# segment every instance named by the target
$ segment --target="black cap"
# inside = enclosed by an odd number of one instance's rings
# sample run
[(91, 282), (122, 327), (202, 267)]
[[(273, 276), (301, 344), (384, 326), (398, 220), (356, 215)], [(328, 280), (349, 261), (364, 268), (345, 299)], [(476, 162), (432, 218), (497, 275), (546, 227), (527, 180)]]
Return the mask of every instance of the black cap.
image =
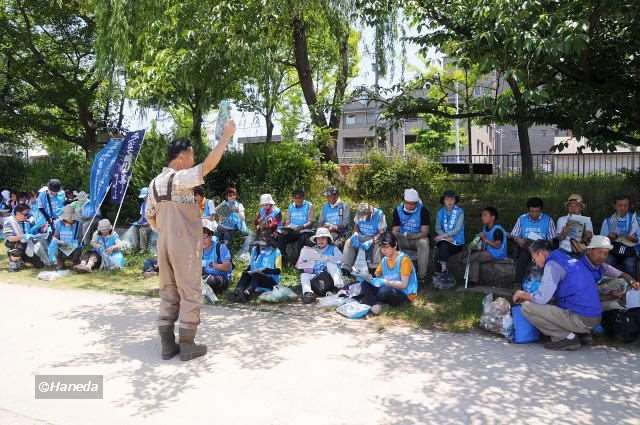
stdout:
[(55, 192), (59, 192), (61, 188), (61, 183), (59, 179), (52, 179), (48, 182), (47, 186), (50, 191)]

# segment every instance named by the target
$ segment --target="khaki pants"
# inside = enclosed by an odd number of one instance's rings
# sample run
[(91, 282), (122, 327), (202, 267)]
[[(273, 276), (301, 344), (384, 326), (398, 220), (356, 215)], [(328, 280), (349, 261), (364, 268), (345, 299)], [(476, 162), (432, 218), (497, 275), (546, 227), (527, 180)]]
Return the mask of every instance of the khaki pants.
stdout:
[(554, 305), (544, 304), (537, 304), (530, 302), (526, 302), (522, 304), (522, 311), (525, 317), (543, 334), (551, 337), (552, 341), (556, 341), (564, 339), (571, 333), (583, 334), (590, 333), (592, 328), (600, 323), (601, 317), (590, 317), (582, 316)]
[(159, 325), (171, 325), (179, 319), (179, 327), (189, 329), (196, 329), (200, 321), (200, 307), (202, 303), (201, 276), (202, 233), (199, 212), (196, 206), (165, 201), (158, 204), (157, 223), (159, 236), (158, 245), (158, 260), (160, 283), (159, 293), (160, 301)]
[(470, 258), (469, 281), (475, 283), (480, 283), (480, 267), (482, 264), (492, 262), (493, 258), (489, 252), (483, 250), (481, 251), (475, 251), (471, 254)]
[(418, 278), (422, 279), (426, 278), (429, 262), (430, 245), (428, 238), (414, 239), (409, 239), (403, 234), (398, 234), (397, 237), (400, 250), (410, 250), (417, 251), (418, 274)]

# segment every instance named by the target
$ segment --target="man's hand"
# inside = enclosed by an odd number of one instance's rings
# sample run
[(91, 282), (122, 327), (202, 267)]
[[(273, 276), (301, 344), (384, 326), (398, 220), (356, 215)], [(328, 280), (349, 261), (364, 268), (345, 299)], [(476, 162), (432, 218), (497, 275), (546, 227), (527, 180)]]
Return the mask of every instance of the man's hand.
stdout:
[(608, 235), (608, 237), (611, 241), (615, 241), (616, 240), (618, 236), (617, 233), (613, 232), (610, 232)]
[(234, 119), (230, 119), (225, 122), (221, 139), (223, 139), (227, 144), (234, 134), (236, 130), (236, 125)]
[(630, 281), (629, 284), (632, 288), (637, 290), (640, 289), (640, 282), (634, 279), (635, 280)]
[(529, 293), (525, 291), (521, 290), (518, 290), (514, 293), (513, 298), (513, 302), (516, 303), (520, 303), (524, 301), (531, 301), (533, 296)]
[(565, 239), (568, 235), (570, 231), (569, 227), (567, 224), (562, 230), (559, 235), (559, 239)]
[(202, 171), (203, 177), (210, 173), (219, 163), (236, 129), (235, 122), (231, 119), (229, 119), (224, 126), (223, 134), (218, 142), (218, 143), (205, 159), (202, 165)]

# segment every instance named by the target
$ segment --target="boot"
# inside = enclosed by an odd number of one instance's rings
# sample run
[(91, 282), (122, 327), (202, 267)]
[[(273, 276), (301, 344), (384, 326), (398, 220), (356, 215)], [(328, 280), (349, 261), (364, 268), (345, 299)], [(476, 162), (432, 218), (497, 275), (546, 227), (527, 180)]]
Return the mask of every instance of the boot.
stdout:
[(194, 340), (196, 332), (196, 329), (191, 329), (179, 328), (179, 340), (180, 360), (185, 361), (191, 360), (201, 356), (205, 355), (207, 351), (206, 345), (195, 344)]
[(179, 353), (179, 347), (175, 340), (174, 325), (171, 325), (167, 325), (159, 326), (158, 328), (161, 340), (162, 350), (161, 356), (163, 360), (168, 360), (172, 358)]

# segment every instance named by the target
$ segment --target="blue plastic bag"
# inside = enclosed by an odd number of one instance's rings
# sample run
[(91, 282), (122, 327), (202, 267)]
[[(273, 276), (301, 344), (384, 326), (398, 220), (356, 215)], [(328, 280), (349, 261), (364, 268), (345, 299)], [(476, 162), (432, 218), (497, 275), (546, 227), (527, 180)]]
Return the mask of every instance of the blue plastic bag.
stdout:
[(540, 338), (540, 333), (527, 319), (522, 312), (522, 308), (521, 305), (516, 305), (511, 308), (512, 313), (514, 330), (513, 335), (513, 342), (519, 344), (529, 343), (538, 341)]

